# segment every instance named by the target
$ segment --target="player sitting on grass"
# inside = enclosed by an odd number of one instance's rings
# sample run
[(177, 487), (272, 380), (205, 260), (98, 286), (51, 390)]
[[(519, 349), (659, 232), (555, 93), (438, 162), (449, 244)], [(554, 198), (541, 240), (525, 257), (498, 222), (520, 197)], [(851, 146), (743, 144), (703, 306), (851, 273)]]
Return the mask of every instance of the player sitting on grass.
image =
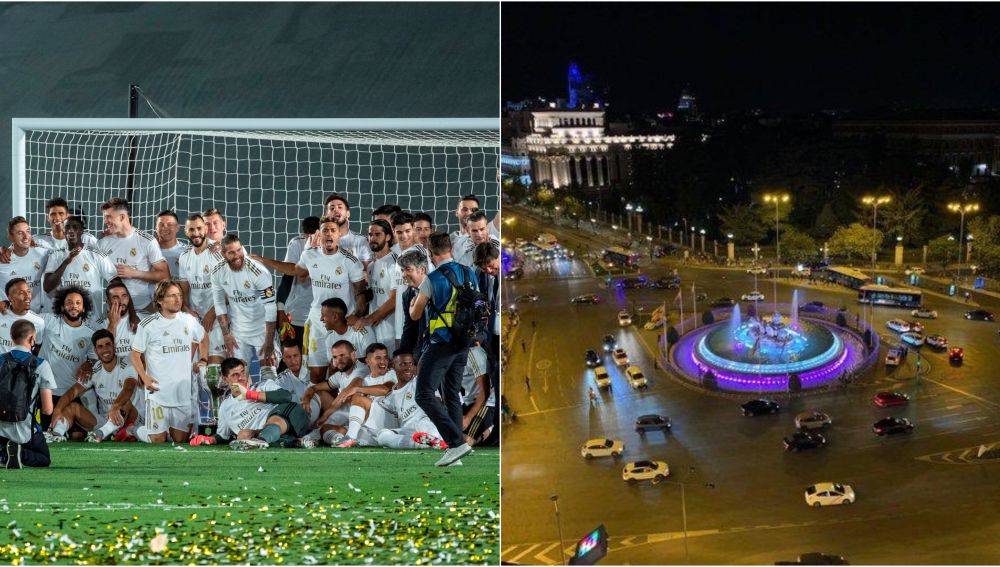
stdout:
[(226, 443), (235, 435), (236, 439), (229, 444), (232, 449), (242, 451), (266, 448), (273, 445), (288, 446), (300, 446), (298, 440), (308, 432), (308, 418), (300, 405), (292, 401), (291, 393), (280, 388), (276, 380), (268, 379), (262, 368), (262, 381), (251, 389), (247, 387), (248, 379), (246, 364), (241, 359), (227, 358), (222, 362), (221, 369), (223, 381), (230, 386), (231, 395), (221, 403), (218, 413), (219, 417), (218, 432), (215, 437), (199, 435), (190, 441), (192, 445)]
[[(396, 421), (397, 427), (381, 429), (376, 436), (379, 445), (383, 447), (402, 449), (412, 449), (425, 448), (446, 449), (447, 445), (440, 437), (438, 430), (415, 400), (415, 386), (416, 364), (411, 352), (395, 351), (393, 364), (397, 380), (392, 390), (384, 397), (377, 400), (375, 405), (380, 406), (384, 412)], [(452, 465), (460, 465), (462, 461), (457, 461)]]
[(363, 379), (355, 379), (349, 385), (340, 388), (334, 406), (349, 406), (349, 419), (346, 438), (336, 445), (339, 448), (358, 446), (377, 446), (377, 432), (385, 427), (384, 412), (373, 403), (374, 399), (387, 395), (391, 390), (396, 380), (395, 372), (390, 369), (388, 350), (386, 346), (380, 343), (373, 343), (367, 348), (365, 359), (371, 371), (371, 375)]
[[(116, 355), (114, 336), (106, 328), (93, 332), (92, 341), (98, 360), (94, 365), (91, 377), (86, 384), (76, 383), (61, 397), (54, 409), (52, 417), (52, 437), (60, 437), (64, 441), (67, 433), (75, 424), (87, 432), (87, 441), (99, 442), (110, 437), (123, 426), (135, 421), (137, 412), (131, 401), (138, 382), (135, 371), (126, 360)], [(97, 396), (97, 415), (93, 413), (79, 401), (79, 396), (91, 389)]]
[[(329, 377), (326, 381), (314, 384), (305, 390), (301, 399), (303, 409), (308, 409), (315, 428), (322, 441), (331, 446), (339, 444), (343, 439), (349, 419), (350, 398), (339, 398), (337, 394), (352, 384), (366, 385), (363, 380), (371, 373), (366, 365), (358, 363), (354, 346), (349, 340), (339, 340), (331, 346), (331, 361), (328, 369)], [(318, 403), (322, 413), (318, 416), (313, 416), (312, 412)]]

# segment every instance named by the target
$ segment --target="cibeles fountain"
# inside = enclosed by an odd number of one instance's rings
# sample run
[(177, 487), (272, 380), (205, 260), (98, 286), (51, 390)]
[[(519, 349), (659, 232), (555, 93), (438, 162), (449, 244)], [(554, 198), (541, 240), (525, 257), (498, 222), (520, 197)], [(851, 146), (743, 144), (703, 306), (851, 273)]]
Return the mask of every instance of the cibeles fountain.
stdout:
[[(798, 290), (794, 290), (790, 305), (753, 304), (745, 317), (739, 304), (733, 306), (729, 318), (696, 328), (682, 335), (671, 351), (673, 366), (686, 378), (704, 385), (706, 376), (710, 377), (711, 386), (722, 390), (771, 392), (789, 390), (791, 382), (797, 382), (801, 389), (817, 388), (835, 380), (845, 372), (857, 369), (864, 363), (868, 353), (861, 336), (844, 326), (837, 325), (837, 311), (820, 310), (799, 316)], [(765, 313), (765, 305), (772, 308)]]

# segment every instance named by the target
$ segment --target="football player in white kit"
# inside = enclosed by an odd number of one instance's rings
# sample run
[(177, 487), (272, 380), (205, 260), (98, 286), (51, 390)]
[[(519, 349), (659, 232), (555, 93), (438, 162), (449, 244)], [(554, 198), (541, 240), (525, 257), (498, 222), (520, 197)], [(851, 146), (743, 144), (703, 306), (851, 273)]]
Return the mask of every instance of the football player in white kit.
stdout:
[(263, 364), (273, 363), (277, 311), (272, 275), (262, 264), (245, 256), (241, 241), (235, 234), (229, 234), (222, 239), (222, 253), (225, 260), (214, 268), (211, 279), (215, 310), (222, 330), (227, 354), (245, 361), (249, 364), (255, 354)]
[(194, 421), (193, 408), (193, 360), (197, 360), (195, 353), (207, 351), (207, 336), (199, 321), (188, 313), (183, 312), (183, 291), (177, 282), (166, 280), (157, 284), (154, 293), (154, 302), (158, 308), (157, 313), (141, 321), (132, 345), (131, 361), (147, 392), (145, 415), (145, 434), (137, 434), (140, 440), (156, 443), (166, 442), (168, 430), (173, 442), (187, 442)]
[(350, 207), (345, 197), (338, 194), (331, 194), (324, 200), (324, 210), (327, 217), (331, 218), (338, 224), (340, 237), (340, 245), (352, 254), (366, 266), (371, 258), (371, 254), (366, 236), (351, 232), (349, 226), (349, 221), (351, 214)]
[[(48, 200), (46, 204), (47, 218), (50, 228), (48, 233), (37, 237), (36, 240), (40, 246), (49, 248), (53, 250), (61, 250), (65, 251), (71, 249), (66, 239), (65, 230), (65, 222), (70, 215), (68, 202), (63, 197), (55, 197)], [(80, 235), (83, 246), (97, 247), (98, 239), (89, 233), (83, 233)]]
[(335, 297), (324, 300), (321, 307), (322, 321), (326, 332), (325, 347), (328, 351), (338, 340), (347, 340), (351, 342), (357, 351), (362, 352), (366, 351), (369, 345), (375, 343), (374, 333), (370, 327), (364, 327), (359, 329), (349, 326), (347, 314), (347, 307), (342, 299)]
[(105, 253), (117, 269), (117, 275), (123, 279), (128, 287), (134, 302), (139, 309), (149, 309), (152, 302), (152, 291), (155, 283), (170, 278), (169, 269), (154, 236), (134, 228), (130, 221), (130, 206), (127, 200), (120, 198), (111, 198), (101, 205), (105, 225), (109, 234), (99, 241), (98, 248)]
[(0, 314), (0, 354), (8, 352), (14, 348), (15, 344), (12, 339), (11, 331), (15, 322), (21, 319), (25, 319), (31, 322), (35, 328), (36, 336), (44, 336), (44, 319), (30, 309), (32, 302), (32, 290), (29, 282), (22, 278), (14, 278), (5, 283), (5, 293), (9, 299), (8, 308)]
[(372, 292), (371, 313), (355, 322), (353, 328), (359, 329), (369, 326), (375, 331), (375, 340), (388, 346), (394, 350), (398, 342), (396, 330), (395, 317), (397, 288), (405, 286), (400, 269), (396, 262), (398, 255), (391, 251), (394, 239), (392, 227), (385, 220), (374, 220), (369, 227), (369, 243), (374, 259), (368, 266), (368, 284)]
[[(393, 364), (396, 376), (396, 384), (386, 396), (377, 401), (387, 414), (392, 415), (399, 425), (393, 428), (384, 428), (376, 434), (379, 446), (401, 449), (414, 449), (423, 448), (446, 449), (447, 445), (440, 437), (438, 430), (415, 401), (415, 388), (416, 364), (411, 353), (399, 351), (394, 353)], [(461, 460), (453, 462), (451, 466), (461, 466)]]
[(388, 394), (396, 380), (395, 372), (391, 368), (387, 347), (380, 343), (372, 343), (365, 352), (365, 359), (371, 371), (370, 375), (361, 381), (354, 381), (345, 388), (341, 388), (334, 403), (339, 407), (349, 403), (349, 418), (346, 437), (335, 447), (342, 448), (358, 446), (378, 446), (377, 433), (386, 426), (393, 424), (389, 415), (373, 401)]
[[(117, 275), (115, 266), (105, 253), (90, 245), (86, 245), (83, 240), (83, 222), (81, 218), (73, 216), (64, 221), (65, 244), (69, 248), (53, 250), (47, 259), (43, 281), (43, 289), (48, 294), (55, 294), (57, 289), (69, 286), (77, 286), (85, 290), (93, 303), (95, 318), (103, 317), (105, 310), (103, 289), (107, 283)], [(54, 305), (55, 297), (52, 303), (46, 302), (50, 306)]]
[(463, 431), (466, 436), (466, 442), (471, 445), (484, 441), (490, 434), (492, 430), (496, 405), (496, 399), (495, 394), (490, 385), (490, 366), (488, 354), (483, 347), (477, 345), (469, 349), (468, 359), (463, 375), (462, 383), (463, 397)]
[(178, 218), (175, 212), (169, 209), (158, 213), (155, 228), (156, 239), (162, 254), (167, 263), (170, 277), (176, 280), (179, 276), (179, 267), (178, 262), (180, 255), (191, 247), (176, 238), (180, 228)]
[(179, 275), (177, 279), (182, 287), (185, 298), (185, 311), (198, 318), (209, 337), (209, 350), (206, 357), (209, 364), (220, 364), (225, 357), (225, 345), (222, 331), (216, 316), (211, 278), (214, 268), (225, 261), (221, 254), (211, 251), (207, 236), (207, 226), (204, 218), (198, 213), (189, 216), (185, 225), (185, 233), (192, 246), (178, 257)]
[[(8, 236), (11, 242), (10, 248), (0, 247), (0, 291), (4, 288), (8, 282), (16, 278), (22, 278), (29, 283), (32, 295), (31, 310), (36, 313), (40, 313), (47, 309), (45, 300), (46, 296), (42, 288), (45, 266), (51, 249), (40, 246), (33, 246), (33, 239), (31, 229), (24, 217), (18, 216), (11, 219), (8, 224)], [(0, 292), (0, 313), (6, 312), (7, 296)]]
[(303, 394), (301, 402), (304, 409), (312, 411), (318, 404), (323, 412), (319, 418), (313, 416), (313, 425), (324, 442), (332, 446), (339, 444), (343, 439), (350, 417), (350, 397), (337, 395), (353, 385), (364, 386), (378, 386), (381, 382), (370, 383), (366, 380), (371, 372), (368, 366), (358, 363), (356, 350), (349, 340), (340, 340), (332, 345), (330, 370), (328, 378), (307, 388)]

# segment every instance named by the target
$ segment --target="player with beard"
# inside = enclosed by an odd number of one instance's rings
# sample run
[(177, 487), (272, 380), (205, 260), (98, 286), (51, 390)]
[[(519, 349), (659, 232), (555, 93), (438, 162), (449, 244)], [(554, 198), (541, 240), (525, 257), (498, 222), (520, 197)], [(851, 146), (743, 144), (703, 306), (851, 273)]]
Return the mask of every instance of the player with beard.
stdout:
[(127, 200), (120, 198), (111, 198), (101, 206), (105, 225), (109, 234), (99, 241), (98, 247), (116, 265), (117, 275), (123, 279), (131, 294), (133, 300), (139, 309), (148, 309), (152, 302), (152, 293), (155, 283), (170, 278), (170, 273), (166, 261), (155, 238), (149, 234), (134, 228), (130, 221), (130, 205)]
[[(50, 228), (47, 234), (39, 236), (36, 240), (40, 246), (56, 250), (68, 251), (72, 249), (65, 234), (65, 223), (70, 215), (69, 205), (63, 197), (56, 197), (48, 200), (46, 204), (47, 218)], [(97, 248), (98, 239), (89, 233), (80, 233), (80, 239), (82, 245)]]
[(4, 292), (9, 299), (8, 308), (0, 316), (0, 354), (10, 352), (15, 346), (11, 333), (15, 322), (22, 319), (30, 321), (34, 326), (36, 335), (42, 335), (44, 331), (44, 319), (30, 309), (32, 302), (32, 293), (30, 284), (24, 278), (13, 278), (6, 283)]
[[(281, 341), (291, 338), (304, 350), (304, 333), (313, 297), (311, 283), (308, 277), (296, 277), (284, 274), (277, 290), (278, 330)], [(291, 239), (288, 244), (284, 261), (293, 264), (297, 264), (306, 248), (315, 248), (314, 241), (319, 238), (320, 218), (312, 216), (303, 219), (301, 224), (302, 234)], [(289, 337), (288, 326), (290, 326), (294, 336)]]
[(371, 371), (370, 375), (362, 380), (354, 380), (348, 387), (340, 388), (334, 403), (336, 407), (348, 407), (349, 418), (346, 436), (335, 447), (344, 448), (358, 446), (378, 446), (377, 433), (384, 428), (390, 418), (374, 401), (390, 392), (396, 380), (395, 372), (391, 369), (387, 347), (380, 343), (373, 343), (365, 350), (365, 359)]
[[(106, 254), (88, 245), (83, 244), (83, 220), (73, 215), (65, 220), (65, 240), (68, 250), (52, 250), (46, 264), (43, 285), (45, 293), (52, 294), (60, 287), (79, 287), (87, 293), (93, 306), (93, 312), (99, 317), (105, 313), (104, 289), (107, 283), (117, 276), (117, 270)], [(55, 311), (55, 298), (53, 297), (53, 311)]]
[(391, 251), (393, 240), (393, 231), (388, 222), (381, 220), (374, 220), (369, 227), (369, 245), (374, 257), (368, 268), (368, 283), (373, 293), (371, 313), (355, 322), (354, 329), (360, 329), (369, 325), (375, 332), (375, 340), (394, 348), (398, 340), (395, 326), (395, 311), (397, 307), (396, 295), (399, 288), (405, 285), (396, 261), (398, 256)]
[(349, 220), (351, 215), (350, 207), (345, 196), (334, 193), (326, 198), (324, 204), (325, 215), (331, 218), (338, 224), (340, 237), (340, 246), (352, 254), (366, 266), (371, 258), (367, 240), (364, 236), (351, 232), (349, 226)]
[(413, 214), (413, 229), (415, 237), (415, 241), (424, 247), (425, 249), (429, 247), (429, 239), (434, 230), (433, 220), (429, 214), (422, 212), (417, 212)]
[[(95, 329), (90, 327), (90, 317), (94, 311), (90, 293), (77, 286), (68, 286), (59, 289), (53, 297), (53, 313), (43, 314), (44, 328), (39, 355), (50, 363), (57, 387), (53, 391), (53, 402), (58, 403), (60, 397), (68, 391), (76, 382), (77, 373), (81, 366), (87, 363), (87, 359), (91, 352), (91, 338)], [(50, 422), (50, 416), (42, 416), (42, 429), (48, 429)]]
[(340, 340), (349, 340), (357, 351), (363, 351), (371, 344), (375, 342), (373, 330), (369, 327), (357, 329), (349, 325), (347, 314), (347, 307), (343, 300), (337, 297), (333, 297), (323, 301), (321, 308), (321, 319), (326, 331), (325, 343), (323, 347), (329, 352), (333, 344)]
[[(235, 234), (228, 234), (221, 242), (224, 260), (214, 268), (211, 278), (215, 310), (221, 327), (227, 354), (250, 362), (256, 354), (264, 365), (274, 365), (274, 345), (277, 316), (272, 276), (262, 264), (245, 256), (241, 241)], [(266, 324), (261, 328), (262, 320)]]
[(167, 262), (170, 277), (175, 279), (180, 276), (178, 262), (180, 255), (190, 248), (190, 246), (178, 241), (177, 236), (180, 228), (177, 214), (170, 210), (164, 210), (158, 214), (155, 227), (156, 239), (162, 254)]
[[(33, 245), (34, 243), (30, 226), (24, 217), (18, 216), (11, 219), (8, 224), (8, 236), (11, 242), (10, 248), (0, 248), (0, 291), (11, 280), (20, 278), (26, 280), (31, 288), (32, 300), (31, 309), (40, 314), (46, 309), (42, 284), (46, 264), (50, 249)], [(4, 313), (7, 308), (8, 298), (4, 293), (0, 292), (0, 314)]]
[(132, 344), (131, 361), (142, 384), (147, 390), (144, 418), (145, 431), (137, 434), (140, 440), (155, 443), (165, 442), (169, 431), (171, 440), (178, 443), (187, 441), (194, 421), (194, 407), (192, 373), (194, 369), (192, 361), (197, 351), (206, 352), (208, 340), (200, 321), (183, 310), (183, 291), (178, 283), (165, 279), (156, 285), (154, 296), (157, 312), (141, 322)]
[(209, 334), (209, 348), (206, 359), (209, 364), (220, 364), (225, 357), (225, 345), (222, 331), (216, 316), (211, 278), (214, 269), (226, 260), (221, 254), (211, 251), (207, 236), (207, 225), (204, 218), (198, 214), (191, 214), (185, 223), (185, 233), (192, 246), (178, 257), (179, 272), (178, 281), (182, 288), (185, 299), (185, 311), (199, 319), (205, 332)]
[(321, 409), (321, 416), (314, 419), (313, 424), (323, 441), (328, 445), (335, 446), (343, 440), (349, 420), (350, 397), (339, 397), (338, 394), (353, 385), (362, 386), (374, 386), (380, 383), (369, 383), (370, 369), (365, 365), (358, 363), (354, 346), (348, 340), (339, 340), (331, 346), (331, 354), (330, 375), (326, 380), (310, 386), (303, 394), (301, 402), (304, 409), (308, 408), (311, 412), (318, 404)]
[(467, 237), (459, 239), (459, 247), (455, 248), (453, 244), (453, 252), (455, 261), (465, 266), (470, 267), (474, 267), (474, 256), (476, 247), (481, 244), (493, 241), (499, 246), (499, 239), (492, 236), (489, 227), (491, 226), (484, 211), (477, 209), (468, 216), (466, 224), (467, 230)]

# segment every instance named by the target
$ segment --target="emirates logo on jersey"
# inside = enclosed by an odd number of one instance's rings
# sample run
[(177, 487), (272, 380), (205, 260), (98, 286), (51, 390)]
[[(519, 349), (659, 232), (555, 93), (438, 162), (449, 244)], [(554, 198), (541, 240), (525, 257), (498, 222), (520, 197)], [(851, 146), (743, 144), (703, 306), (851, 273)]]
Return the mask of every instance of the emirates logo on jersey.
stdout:
[(137, 252), (135, 248), (131, 248), (130, 251), (130, 255), (133, 256), (133, 257), (137, 255)]
[(88, 263), (84, 263), (82, 267), (83, 271), (88, 272), (90, 269), (90, 267)]
[(250, 289), (251, 285), (249, 281), (245, 280), (243, 284), (244, 288), (249, 289)]

